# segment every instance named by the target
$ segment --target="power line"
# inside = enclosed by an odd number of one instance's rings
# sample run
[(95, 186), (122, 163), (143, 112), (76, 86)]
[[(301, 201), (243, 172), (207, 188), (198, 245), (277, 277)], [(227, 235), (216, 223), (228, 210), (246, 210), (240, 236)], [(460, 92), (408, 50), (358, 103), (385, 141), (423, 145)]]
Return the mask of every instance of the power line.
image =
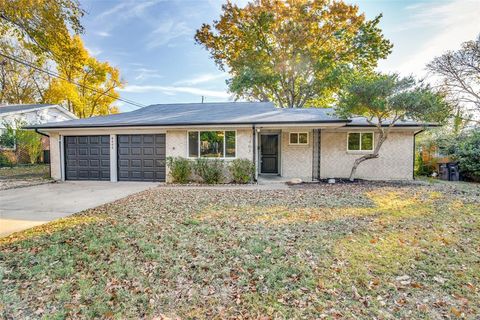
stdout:
[(17, 57), (10, 56), (0, 52), (0, 56), (2, 56), (6, 58), (14, 61), (21, 64), (47, 74), (53, 77), (55, 77), (73, 84), (77, 86), (94, 92), (126, 103), (140, 108), (145, 107), (147, 106), (136, 102), (132, 100), (116, 97), (85, 85), (77, 83), (66, 78), (54, 72), (40, 68), (28, 62)]

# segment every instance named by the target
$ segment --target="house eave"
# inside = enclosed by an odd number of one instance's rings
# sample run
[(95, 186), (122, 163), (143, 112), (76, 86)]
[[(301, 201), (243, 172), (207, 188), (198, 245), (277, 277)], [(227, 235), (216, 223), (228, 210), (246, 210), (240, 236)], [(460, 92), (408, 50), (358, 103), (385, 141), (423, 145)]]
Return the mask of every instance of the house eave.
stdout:
[(292, 127), (299, 126), (344, 126), (351, 120), (330, 120), (320, 121), (308, 121), (274, 122), (253, 122), (217, 123), (186, 123), (164, 124), (141, 124), (137, 125), (127, 124), (105, 125), (106, 124), (96, 125), (58, 126), (50, 126), (46, 127), (41, 125), (37, 126), (33, 125), (24, 127), (26, 128), (31, 130), (36, 129), (44, 131), (67, 130), (99, 129), (125, 128), (125, 129), (148, 128), (179, 128), (202, 127), (250, 127), (254, 125), (258, 127), (283, 127), (288, 126)]

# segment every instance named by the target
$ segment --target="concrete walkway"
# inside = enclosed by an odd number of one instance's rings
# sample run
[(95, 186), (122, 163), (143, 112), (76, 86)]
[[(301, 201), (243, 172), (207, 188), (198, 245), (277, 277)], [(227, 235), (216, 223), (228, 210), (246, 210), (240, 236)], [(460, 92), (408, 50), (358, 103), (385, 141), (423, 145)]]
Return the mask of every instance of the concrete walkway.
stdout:
[(27, 229), (68, 215), (104, 204), (153, 187), (158, 186), (158, 183), (140, 182), (120, 182), (116, 183), (91, 181), (78, 181), (74, 182), (67, 182), (53, 183), (21, 188), (4, 190), (0, 191), (0, 237), (19, 231)]

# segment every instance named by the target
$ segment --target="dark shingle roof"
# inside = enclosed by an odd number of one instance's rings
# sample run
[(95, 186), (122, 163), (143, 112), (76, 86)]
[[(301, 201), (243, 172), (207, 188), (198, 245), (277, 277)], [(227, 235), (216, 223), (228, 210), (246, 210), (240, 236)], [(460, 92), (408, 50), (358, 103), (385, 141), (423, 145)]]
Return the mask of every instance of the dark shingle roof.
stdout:
[(341, 119), (333, 115), (332, 109), (313, 108), (309, 109), (277, 109), (272, 103), (264, 102), (227, 102), (225, 103), (161, 104), (148, 106), (134, 111), (111, 115), (43, 124), (34, 127), (37, 128), (72, 128), (95, 127), (118, 127), (141, 126), (160, 126), (193, 125), (264, 124), (315, 123), (334, 122), (345, 123), (349, 121)]
[[(219, 126), (223, 125), (300, 124), (333, 123), (337, 123), (355, 127), (370, 126), (365, 118), (359, 117), (348, 119), (342, 119), (336, 116), (332, 108), (313, 108), (293, 109), (287, 108), (283, 109), (277, 108), (271, 103), (267, 102), (225, 102), (223, 103), (200, 103), (178, 104), (163, 104), (151, 105), (134, 111), (105, 116), (100, 116), (82, 119), (71, 120), (60, 122), (41, 124), (28, 127), (41, 129), (54, 128), (126, 127), (147, 126), (185, 126), (206, 125)], [(412, 121), (399, 122), (396, 126), (420, 126), (425, 125)]]
[(54, 104), (19, 104), (15, 105), (0, 105), (0, 114), (2, 114), (14, 112), (21, 112), (28, 111), (33, 109), (44, 108), (48, 107), (55, 106)]

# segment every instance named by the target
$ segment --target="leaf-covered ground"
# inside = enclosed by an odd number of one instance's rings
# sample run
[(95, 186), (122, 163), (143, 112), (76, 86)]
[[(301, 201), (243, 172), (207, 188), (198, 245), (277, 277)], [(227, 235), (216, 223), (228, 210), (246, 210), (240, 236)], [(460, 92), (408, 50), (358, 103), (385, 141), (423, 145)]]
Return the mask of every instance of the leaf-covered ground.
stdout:
[(277, 318), (424, 318), (428, 319), (461, 318), (478, 319), (480, 311), (480, 189), (476, 187), (464, 188), (460, 185), (420, 185), (372, 183), (319, 185), (281, 190), (229, 190), (166, 188), (152, 189), (104, 206), (3, 239), (0, 245), (0, 316), (8, 319), (31, 318), (184, 318), (188, 319), (235, 318), (273, 319)]
[(49, 178), (50, 175), (49, 170), (49, 165), (40, 164), (38, 165), (30, 165), (10, 167), (0, 167), (0, 190), (36, 185), (52, 181)]

